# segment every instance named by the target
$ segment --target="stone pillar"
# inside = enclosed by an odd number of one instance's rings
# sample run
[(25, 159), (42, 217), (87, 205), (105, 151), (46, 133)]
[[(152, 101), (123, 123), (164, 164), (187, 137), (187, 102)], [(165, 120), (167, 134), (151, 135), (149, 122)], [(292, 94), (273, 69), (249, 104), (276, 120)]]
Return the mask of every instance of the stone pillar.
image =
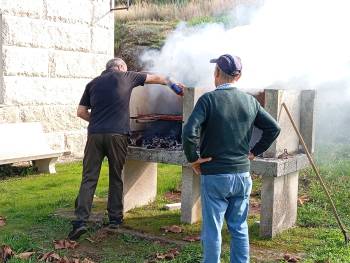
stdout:
[(196, 175), (191, 168), (187, 166), (182, 166), (182, 180), (181, 203), (181, 221), (185, 223), (189, 223), (191, 224), (195, 223), (201, 219), (201, 212), (200, 189), (200, 176)]
[(278, 122), (281, 128), (281, 132), (279, 136), (267, 151), (262, 155), (265, 157), (272, 158), (277, 157), (284, 152), (285, 148), (289, 153), (294, 154), (299, 152), (299, 140), (285, 111), (281, 106), (283, 102), (287, 105), (295, 121), (298, 128), (300, 127), (301, 104), (300, 106), (301, 91), (291, 90), (265, 89), (265, 107), (266, 111), (270, 113)]
[(154, 201), (156, 197), (157, 191), (157, 163), (153, 163), (141, 161), (132, 160), (128, 160), (124, 166), (123, 174), (124, 186), (124, 213), (136, 207), (142, 206)]
[[(201, 213), (200, 190), (200, 177), (193, 172), (191, 168), (187, 166), (182, 166), (182, 183), (181, 206), (181, 221), (185, 223), (195, 223), (201, 219)], [(183, 104), (183, 118), (184, 124), (191, 114), (194, 107), (198, 99), (205, 93), (211, 90), (207, 88), (196, 88), (186, 87), (184, 91)]]
[(46, 173), (55, 174), (56, 172), (55, 165), (58, 158), (56, 157), (52, 157), (54, 158), (50, 158), (38, 160), (33, 161), (34, 166), (37, 167), (39, 172), (42, 173)]
[(314, 90), (303, 90), (301, 93), (301, 104), (300, 127), (300, 131), (302, 135), (308, 149), (310, 153), (314, 153), (315, 139), (315, 107), (316, 91)]
[(260, 236), (270, 238), (283, 231), (295, 225), (297, 217), (298, 180), (298, 176), (299, 172), (294, 172), (287, 175), (275, 177), (271, 176), (263, 176), (263, 181), (261, 193), (261, 200), (260, 231)]
[(3, 24), (2, 20), (3, 20), (1, 12), (0, 13), (0, 105), (3, 104), (4, 104), (4, 96), (5, 90), (4, 92), (3, 75), (3, 38), (1, 34), (2, 34), (3, 30)]

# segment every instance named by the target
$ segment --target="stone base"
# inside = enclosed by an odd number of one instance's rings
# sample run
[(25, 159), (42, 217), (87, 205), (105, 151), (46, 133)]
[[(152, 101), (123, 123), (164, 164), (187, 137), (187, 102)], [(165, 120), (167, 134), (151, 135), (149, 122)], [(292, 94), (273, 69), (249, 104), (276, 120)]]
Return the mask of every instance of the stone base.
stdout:
[(123, 172), (124, 188), (124, 213), (136, 207), (142, 206), (154, 201), (156, 197), (157, 191), (157, 163), (144, 162), (144, 161), (127, 160), (126, 165), (125, 163)]
[(182, 181), (181, 204), (181, 221), (185, 223), (189, 223), (191, 224), (196, 222), (201, 219), (201, 212), (200, 189), (200, 176), (196, 175), (190, 167), (184, 166), (182, 168)]
[(298, 180), (299, 172), (295, 172), (279, 177), (263, 176), (263, 181), (261, 194), (262, 206), (261, 204), (260, 232), (260, 236), (270, 238), (283, 231), (295, 225), (297, 217)]
[(56, 172), (55, 165), (57, 161), (58, 157), (53, 157), (55, 158), (50, 158), (38, 160), (33, 161), (34, 166), (37, 167), (39, 172), (42, 173), (46, 173), (55, 174)]

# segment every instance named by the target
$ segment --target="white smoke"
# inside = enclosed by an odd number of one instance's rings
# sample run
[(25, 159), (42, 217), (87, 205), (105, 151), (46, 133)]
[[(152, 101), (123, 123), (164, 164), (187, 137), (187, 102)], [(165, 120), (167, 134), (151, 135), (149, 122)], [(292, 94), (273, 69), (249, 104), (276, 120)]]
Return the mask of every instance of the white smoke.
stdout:
[[(350, 79), (350, 36), (349, 32), (350, 20), (349, 12), (350, 8), (350, 1), (344, 0), (323, 1), (317, 0), (269, 0), (253, 15), (241, 7), (232, 13), (233, 19), (239, 22), (242, 18), (251, 24), (227, 29), (221, 24), (210, 24), (193, 27), (188, 27), (184, 23), (179, 25), (176, 31), (170, 35), (161, 51), (150, 51), (145, 53), (141, 59), (151, 64), (150, 70), (174, 76), (188, 85), (203, 86), (213, 85), (212, 73), (214, 66), (209, 64), (210, 59), (225, 53), (230, 53), (241, 57), (243, 64), (243, 75), (240, 82), (240, 87), (248, 89), (260, 89), (278, 81), (285, 81), (305, 78), (313, 86), (328, 81), (333, 81), (341, 79)], [(239, 15), (243, 12), (245, 16)]]
[[(241, 57), (243, 66), (242, 76), (238, 84), (239, 88), (252, 92), (263, 89), (276, 84), (284, 88), (319, 89), (319, 96), (324, 104), (335, 102), (342, 107), (347, 106), (350, 101), (350, 35), (349, 31), (350, 21), (350, 0), (266, 0), (258, 11), (256, 7), (240, 6), (232, 11), (232, 20), (237, 26), (228, 29), (222, 24), (209, 24), (191, 27), (183, 23), (168, 37), (164, 46), (160, 51), (149, 51), (142, 55), (142, 59), (148, 66), (149, 70), (171, 76), (189, 86), (197, 86), (214, 87), (213, 78), (214, 65), (208, 63), (210, 59), (228, 53)], [(337, 114), (333, 112), (328, 115)]]

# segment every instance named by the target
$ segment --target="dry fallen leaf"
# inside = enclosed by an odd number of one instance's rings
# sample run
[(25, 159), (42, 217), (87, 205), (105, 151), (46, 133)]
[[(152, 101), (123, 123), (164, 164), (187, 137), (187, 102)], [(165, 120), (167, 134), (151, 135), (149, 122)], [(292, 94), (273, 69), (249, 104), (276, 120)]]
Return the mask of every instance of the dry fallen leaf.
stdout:
[(0, 227), (2, 227), (6, 225), (6, 218), (2, 216), (0, 216)]
[(21, 253), (15, 256), (18, 258), (23, 260), (27, 260), (32, 257), (35, 253), (36, 252), (25, 252)]
[(50, 262), (58, 262), (56, 261), (60, 262), (61, 261), (61, 257), (57, 254), (52, 251), (50, 252), (48, 252), (44, 254), (40, 257), (39, 256), (39, 261)]
[(183, 241), (192, 242), (200, 241), (200, 236), (187, 236), (182, 239)]
[(160, 260), (172, 260), (177, 256), (180, 254), (180, 253), (177, 248), (174, 248), (165, 253), (156, 253), (155, 258), (148, 261), (149, 263), (152, 262), (156, 262)]
[(0, 262), (7, 262), (13, 255), (14, 257), (14, 253), (11, 248), (12, 247), (10, 247), (6, 245), (2, 245), (0, 248)]
[(161, 253), (156, 253), (156, 258), (157, 260), (161, 260), (165, 259), (165, 255)]
[(299, 262), (301, 258), (297, 256), (294, 256), (290, 254), (286, 253), (283, 258), (284, 260), (290, 263), (294, 263)]
[(54, 241), (54, 248), (57, 249), (75, 249), (78, 245), (79, 244), (75, 241), (65, 240), (56, 240), (58, 241)]
[(71, 259), (70, 261), (65, 255), (63, 258), (62, 257), (59, 263), (71, 263)]
[(107, 229), (101, 229), (97, 231), (91, 238), (94, 242), (100, 242), (106, 239), (110, 234), (109, 230)]
[(160, 228), (166, 232), (177, 233), (181, 233), (183, 230), (180, 226), (175, 225), (163, 227)]
[(84, 258), (82, 262), (80, 263), (94, 263), (94, 261), (92, 261), (92, 260), (88, 258)]
[(298, 205), (302, 206), (303, 205), (307, 202), (310, 201), (310, 197), (307, 196), (307, 195), (303, 195), (299, 197), (298, 200)]

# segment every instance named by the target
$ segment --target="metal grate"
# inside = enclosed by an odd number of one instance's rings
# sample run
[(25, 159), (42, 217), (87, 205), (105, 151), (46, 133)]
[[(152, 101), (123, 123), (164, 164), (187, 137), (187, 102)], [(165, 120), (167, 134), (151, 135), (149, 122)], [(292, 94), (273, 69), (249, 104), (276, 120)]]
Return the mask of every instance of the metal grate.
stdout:
[(181, 115), (176, 115), (158, 114), (144, 114), (142, 115), (135, 116), (130, 118), (139, 121), (159, 121), (157, 120), (166, 121), (180, 121), (180, 123), (183, 119), (183, 116)]

